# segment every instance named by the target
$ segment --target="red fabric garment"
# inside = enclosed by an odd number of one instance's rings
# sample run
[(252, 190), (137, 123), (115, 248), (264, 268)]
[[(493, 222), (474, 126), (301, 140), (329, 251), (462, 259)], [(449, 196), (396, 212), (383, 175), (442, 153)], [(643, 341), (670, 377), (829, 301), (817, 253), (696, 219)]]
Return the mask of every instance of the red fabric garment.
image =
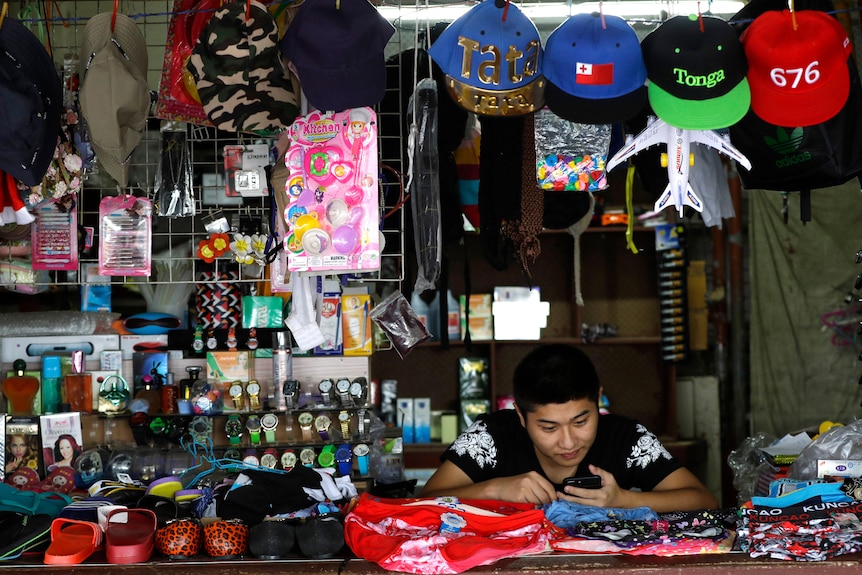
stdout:
[[(437, 498), (383, 499), (363, 493), (355, 507), (346, 517), (344, 530), (346, 543), (358, 557), (374, 562), (388, 570), (424, 574), (459, 573), (476, 566), (490, 564), (502, 558), (550, 551), (549, 542), (553, 528), (547, 521), (543, 511), (530, 504), (485, 500), (459, 500), (455, 498)], [(454, 524), (463, 523), (460, 527), (449, 527)]]

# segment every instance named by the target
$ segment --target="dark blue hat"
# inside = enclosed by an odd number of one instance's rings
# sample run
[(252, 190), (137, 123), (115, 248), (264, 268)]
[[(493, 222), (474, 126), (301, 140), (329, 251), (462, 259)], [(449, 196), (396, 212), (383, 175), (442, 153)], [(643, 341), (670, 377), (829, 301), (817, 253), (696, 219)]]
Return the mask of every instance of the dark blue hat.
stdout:
[(543, 108), (545, 80), (542, 74), (543, 49), (538, 31), (534, 23), (513, 3), (485, 0), (470, 9), (446, 28), (427, 51), (446, 75), (446, 86), (450, 95), (460, 106), (479, 115), (500, 116), (513, 116), (531, 113)]
[(581, 123), (606, 124), (625, 121), (639, 112), (647, 102), (647, 71), (637, 35), (630, 25), (617, 15), (585, 14), (572, 15), (550, 34), (545, 45), (543, 73), (547, 81), (545, 95), (547, 107), (557, 115), (571, 121)]
[(386, 88), (385, 47), (396, 29), (366, 0), (304, 0), (299, 6), (280, 43), (281, 52), (294, 65), (308, 103), (321, 111), (339, 111), (378, 104), (383, 98)]
[(30, 30), (17, 20), (7, 16), (0, 27), (0, 129), (0, 169), (31, 186), (40, 183), (50, 164), (57, 144), (60, 127), (62, 90), (60, 80), (54, 64), (45, 47)]

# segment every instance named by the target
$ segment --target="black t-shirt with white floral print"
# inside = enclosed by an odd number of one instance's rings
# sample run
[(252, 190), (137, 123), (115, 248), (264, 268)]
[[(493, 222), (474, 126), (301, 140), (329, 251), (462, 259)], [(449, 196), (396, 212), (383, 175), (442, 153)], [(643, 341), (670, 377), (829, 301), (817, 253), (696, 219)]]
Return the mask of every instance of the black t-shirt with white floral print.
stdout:
[[(578, 468), (577, 476), (590, 475), (588, 465), (593, 464), (613, 474), (618, 485), (624, 489), (651, 490), (666, 477), (682, 465), (671, 455), (655, 435), (639, 422), (616, 414), (600, 415), (595, 441)], [(494, 478), (512, 476), (535, 470), (545, 476), (531, 441), (515, 410), (507, 409), (479, 416), (475, 422), (459, 436), (443, 454), (440, 460), (449, 460), (460, 468), (476, 483)]]

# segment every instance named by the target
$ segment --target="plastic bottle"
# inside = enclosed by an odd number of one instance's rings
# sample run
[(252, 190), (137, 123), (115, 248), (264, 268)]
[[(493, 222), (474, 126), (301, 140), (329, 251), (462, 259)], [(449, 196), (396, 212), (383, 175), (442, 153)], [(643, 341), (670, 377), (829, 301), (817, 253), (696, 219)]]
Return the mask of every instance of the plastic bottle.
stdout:
[(292, 356), (290, 336), (289, 332), (285, 331), (273, 332), (272, 350), (273, 372), (273, 393), (277, 410), (286, 410), (287, 406), (286, 399), (283, 392), (283, 387), (286, 381), (292, 378)]
[(40, 384), (38, 379), (32, 376), (25, 374), (26, 368), (26, 362), (22, 359), (16, 359), (13, 363), (14, 375), (7, 377), (0, 386), (3, 394), (7, 400), (9, 412), (15, 415), (28, 415), (33, 413), (33, 401), (36, 395), (39, 391)]
[(64, 387), (63, 382), (61, 362), (61, 357), (54, 355), (42, 355), (42, 379), (41, 384), (42, 390), (41, 397), (43, 414), (51, 414), (59, 412)]

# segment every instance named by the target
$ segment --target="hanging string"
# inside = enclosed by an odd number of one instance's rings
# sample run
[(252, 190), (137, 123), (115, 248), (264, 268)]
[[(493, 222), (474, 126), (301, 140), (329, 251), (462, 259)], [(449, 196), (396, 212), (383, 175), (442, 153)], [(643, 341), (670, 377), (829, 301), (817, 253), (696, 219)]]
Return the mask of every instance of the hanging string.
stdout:
[(119, 0), (114, 0), (112, 16), (111, 21), (111, 32), (113, 36), (115, 29), (116, 20), (117, 16), (119, 3)]
[(2, 28), (2, 25), (5, 20), (7, 12), (8, 12), (8, 3), (3, 1), (2, 8), (0, 8), (0, 28)]
[(705, 29), (704, 26), (702, 13), (700, 7), (700, 1), (698, 1), (697, 4), (697, 15), (699, 24), (699, 28), (701, 33), (704, 33)]
[(603, 12), (603, 4), (602, 0), (600, 0), (599, 3), (599, 12), (601, 21), (602, 29), (605, 30), (607, 29), (606, 23), (605, 16)]
[(797, 24), (795, 11), (794, 6), (794, 0), (789, 0), (789, 8), (791, 16), (792, 26), (793, 30), (796, 31), (797, 29)]

